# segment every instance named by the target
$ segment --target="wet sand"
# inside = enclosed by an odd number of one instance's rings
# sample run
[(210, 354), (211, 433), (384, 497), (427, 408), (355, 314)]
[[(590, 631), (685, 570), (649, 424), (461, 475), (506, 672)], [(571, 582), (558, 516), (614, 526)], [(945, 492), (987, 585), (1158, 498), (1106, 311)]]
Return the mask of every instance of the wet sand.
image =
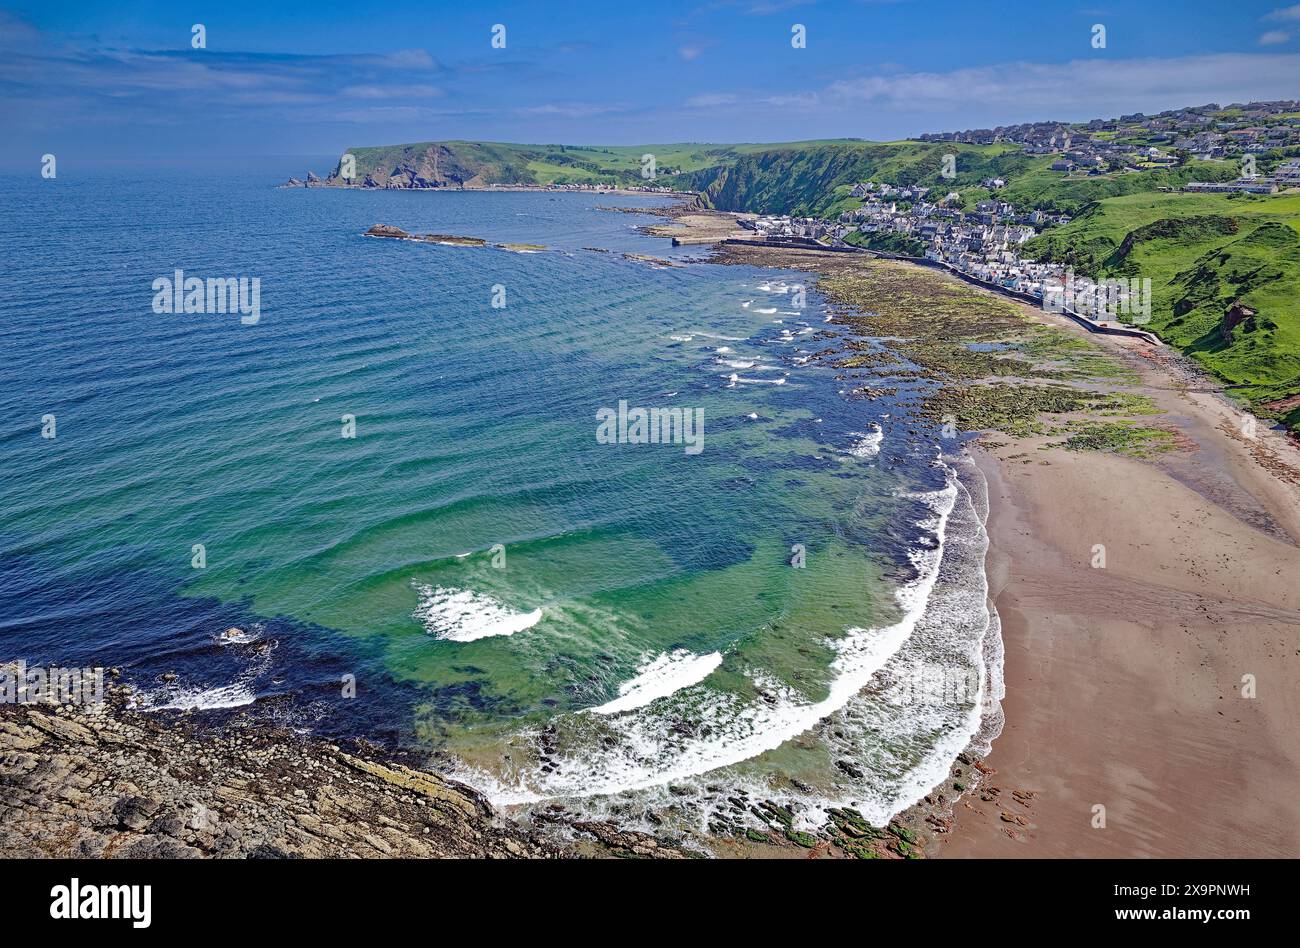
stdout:
[[(1300, 450), (1260, 424), (1250, 438), (1242, 416), (1182, 373), (1151, 359), (1150, 346), (1107, 338), (1104, 345), (1125, 355), (1142, 373), (1140, 391), (1155, 398), (1182, 441), (1180, 448), (1149, 462), (1095, 452), (1040, 451), (1032, 438), (976, 453), (990, 486), (990, 589), (1002, 620), (1005, 649), (1005, 727), (983, 764), (993, 771), (956, 805), (952, 831), (937, 842), (937, 855), (955, 857), (1295, 857), (1300, 849), (1300, 569)], [(1104, 546), (1104, 567), (1094, 566), (1097, 545)]]

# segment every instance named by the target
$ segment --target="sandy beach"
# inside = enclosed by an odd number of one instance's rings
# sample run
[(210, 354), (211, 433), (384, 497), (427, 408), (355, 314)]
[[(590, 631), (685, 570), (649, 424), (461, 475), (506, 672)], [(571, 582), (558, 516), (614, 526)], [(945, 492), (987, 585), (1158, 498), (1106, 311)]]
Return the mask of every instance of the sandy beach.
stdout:
[[(1150, 347), (1104, 337), (1102, 344), (1124, 355), (1141, 372), (1142, 391), (1155, 399), (1184, 440), (1177, 450), (1150, 462), (1107, 454), (1038, 450), (1033, 439), (1014, 439), (999, 449), (976, 451), (990, 488), (990, 585), (1004, 627), (1006, 724), (985, 763), (991, 770), (981, 790), (958, 803), (952, 832), (939, 843), (939, 855), (1012, 857), (1119, 856), (1211, 857), (1294, 856), (1300, 849), (1295, 788), (1300, 778), (1300, 525), (1300, 451), (1260, 425), (1251, 440), (1241, 432), (1242, 416), (1213, 395), (1183, 388), (1175, 372), (1142, 356)], [(1093, 568), (1095, 545), (1105, 546), (1105, 568)], [(1105, 828), (1093, 828), (1095, 806), (1105, 806)], [(1255, 697), (1243, 697), (1247, 676), (1254, 676)], [(1034, 464), (1013, 459), (1029, 452)]]

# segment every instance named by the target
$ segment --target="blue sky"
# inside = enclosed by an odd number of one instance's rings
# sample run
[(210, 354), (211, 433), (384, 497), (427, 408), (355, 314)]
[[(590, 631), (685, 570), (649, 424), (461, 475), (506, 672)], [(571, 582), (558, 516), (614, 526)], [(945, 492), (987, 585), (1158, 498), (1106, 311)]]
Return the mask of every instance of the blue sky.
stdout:
[[(351, 146), (456, 138), (535, 142), (634, 144), (686, 141), (778, 141), (817, 137), (899, 138), (930, 131), (1052, 118), (1072, 120), (1207, 102), (1300, 97), (1300, 7), (1268, 2), (977, 3), (940, 0), (715, 0), (587, 3), (363, 2), (0, 2), (0, 163), (22, 166), (48, 151), (73, 162), (262, 155), (336, 155)], [(207, 49), (191, 49), (191, 26), (205, 26)], [(492, 25), (506, 26), (506, 49), (491, 48)], [(807, 48), (791, 48), (793, 24), (806, 27)], [(1093, 24), (1106, 27), (1106, 48), (1091, 45)]]

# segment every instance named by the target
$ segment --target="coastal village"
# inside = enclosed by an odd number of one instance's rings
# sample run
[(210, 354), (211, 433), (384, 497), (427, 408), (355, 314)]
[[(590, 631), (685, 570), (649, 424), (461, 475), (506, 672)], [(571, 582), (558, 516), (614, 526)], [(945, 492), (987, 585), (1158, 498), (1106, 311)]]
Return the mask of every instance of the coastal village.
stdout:
[(929, 188), (899, 188), (867, 181), (854, 187), (853, 195), (865, 197), (861, 208), (844, 212), (834, 221), (771, 215), (740, 223), (766, 244), (817, 245), (835, 249), (856, 250), (854, 235), (894, 234), (907, 239), (918, 252), (891, 254), (885, 251), (873, 251), (888, 256), (921, 256), (988, 284), (1044, 300), (1047, 307), (1070, 308), (1099, 319), (1130, 312), (1131, 301), (1118, 299), (1114, 284), (1072, 274), (1065, 265), (1038, 261), (1021, 255), (1020, 248), (1044, 228), (1069, 222), (1070, 216), (1036, 211), (1022, 212), (1009, 203), (995, 199), (979, 202), (973, 211), (960, 210), (960, 198), (954, 192), (937, 201), (929, 200)]
[[(974, 279), (1041, 300), (1047, 308), (1069, 309), (1101, 323), (1114, 316), (1139, 314), (1142, 290), (1072, 274), (1065, 265), (1037, 261), (1020, 253), (1022, 246), (1044, 229), (1069, 222), (1069, 215), (1018, 208), (996, 196), (1007, 182), (987, 177), (980, 184), (991, 196), (968, 209), (956, 190), (938, 194), (933, 188), (868, 181), (854, 185), (848, 195), (863, 203), (831, 220), (768, 215), (740, 223), (765, 244), (817, 245), (845, 250), (874, 245), (887, 255), (923, 257)], [(1237, 192), (1269, 195), (1300, 186), (1300, 158), (1283, 159), (1269, 175), (1253, 173), (1254, 157), (1278, 148), (1300, 147), (1300, 101), (1282, 101), (1228, 106), (1226, 110), (1213, 103), (1148, 117), (1138, 114), (1088, 122), (1083, 130), (1059, 123), (1039, 123), (919, 136), (921, 141), (978, 144), (1014, 143), (1030, 155), (1058, 155), (1050, 169), (1069, 175), (1119, 174), (1179, 166), (1187, 160), (1234, 161), (1246, 170), (1234, 180), (1186, 183), (1184, 192)], [(1112, 139), (1136, 134), (1159, 144), (1141, 146)]]
[[(1049, 201), (1017, 205), (1008, 195), (1026, 203), (1024, 190), (992, 173), (976, 181), (962, 173), (963, 150), (955, 146), (937, 180), (933, 174), (918, 180), (865, 180), (838, 184), (818, 207), (834, 206), (820, 218), (775, 213), (735, 220), (755, 242), (843, 251), (861, 251), (925, 261), (996, 290), (1019, 296), (1110, 331), (1150, 335), (1121, 327), (1119, 322), (1142, 323), (1150, 316), (1150, 281), (1093, 280), (1061, 264), (1039, 260), (1023, 248), (1044, 231), (1070, 222), (1074, 207), (1057, 208)], [(1009, 154), (1035, 159), (1033, 175), (1059, 176), (1063, 182), (1116, 181), (1128, 175), (1168, 172), (1167, 184), (1157, 180), (1147, 191), (1272, 195), (1300, 187), (1300, 100), (1280, 100), (1222, 105), (1211, 103), (1148, 115), (1138, 113), (1074, 123), (1042, 122), (919, 135), (915, 141), (930, 145), (1001, 146), (994, 157)], [(513, 160), (552, 163), (579, 159), (594, 177), (583, 179), (565, 175), (546, 182), (520, 180), (519, 168), (512, 170), (513, 180), (491, 180), (502, 172), (495, 152), (474, 159), (441, 143), (393, 152), (356, 179), (342, 177), (342, 164), (324, 179), (309, 173), (305, 181), (290, 179), (286, 186), (415, 189), (452, 187), (507, 191), (530, 190), (677, 195), (700, 187), (680, 166), (664, 164), (649, 176), (630, 180), (628, 170), (592, 166), (593, 155), (611, 156), (609, 149), (581, 149), (581, 160), (565, 149), (524, 149)], [(699, 244), (699, 235), (682, 239)]]

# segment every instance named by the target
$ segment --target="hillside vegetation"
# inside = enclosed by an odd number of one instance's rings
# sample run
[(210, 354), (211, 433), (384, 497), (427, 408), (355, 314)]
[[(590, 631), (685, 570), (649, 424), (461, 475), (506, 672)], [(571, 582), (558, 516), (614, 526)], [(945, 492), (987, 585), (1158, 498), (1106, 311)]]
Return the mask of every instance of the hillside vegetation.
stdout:
[(1050, 230), (1025, 246), (1028, 254), (1065, 263), (1084, 276), (1151, 279), (1152, 317), (1148, 327), (1228, 382), (1233, 393), (1245, 399), (1265, 415), (1277, 415), (1292, 429), (1300, 429), (1300, 405), (1288, 406), (1285, 400), (1300, 393), (1300, 195), (1138, 194), (1097, 201), (1067, 225)]
[[(1177, 169), (1069, 178), (1050, 170), (1051, 156), (1027, 156), (1014, 144), (981, 145), (910, 141), (879, 143), (842, 139), (769, 144), (674, 143), (627, 146), (571, 146), (452, 141), (351, 148), (358, 180), (377, 186), (480, 187), (495, 184), (520, 185), (585, 184), (636, 186), (648, 184), (701, 193), (704, 202), (715, 209), (825, 217), (861, 204), (848, 194), (853, 185), (866, 180), (930, 187), (940, 192), (959, 191), (967, 207), (990, 195), (979, 183), (991, 177), (1009, 182), (998, 196), (1017, 205), (1074, 214), (1090, 203), (1108, 197), (1180, 187), (1190, 180), (1220, 180), (1236, 176), (1235, 164), (1192, 162)], [(656, 174), (652, 182), (642, 176), (642, 156), (654, 154)], [(943, 159), (946, 154), (956, 155), (956, 177), (943, 177)], [(328, 181), (342, 184), (337, 166)]]
[[(478, 187), (496, 184), (522, 185), (587, 184), (638, 186), (650, 184), (682, 190), (693, 189), (691, 173), (723, 165), (751, 153), (770, 149), (772, 145), (687, 143), (626, 146), (577, 146), (450, 141), (350, 148), (345, 153), (355, 158), (356, 180), (365, 182), (368, 178), (375, 185), (439, 187)], [(789, 143), (780, 147), (796, 149), (849, 144), (848, 140)], [(643, 178), (643, 155), (654, 155), (655, 179)], [(340, 183), (341, 161), (329, 178), (332, 183)]]
[[(979, 185), (987, 178), (1001, 178), (1009, 183), (997, 196), (1026, 209), (1035, 208), (1073, 214), (1091, 202), (1105, 197), (1180, 187), (1189, 180), (1218, 180), (1235, 177), (1235, 166), (1224, 163), (1191, 162), (1178, 169), (1071, 178), (1050, 170), (1051, 156), (1028, 156), (1014, 144), (980, 145), (907, 141), (888, 143), (846, 143), (805, 146), (770, 146), (765, 150), (740, 154), (732, 161), (688, 175), (692, 190), (699, 190), (710, 205), (722, 210), (786, 213), (798, 216), (828, 216), (859, 205), (848, 193), (855, 183), (872, 180), (903, 186), (932, 187), (940, 196), (957, 190), (968, 208), (991, 194)], [(943, 177), (943, 161), (946, 154), (955, 154), (955, 177)]]

